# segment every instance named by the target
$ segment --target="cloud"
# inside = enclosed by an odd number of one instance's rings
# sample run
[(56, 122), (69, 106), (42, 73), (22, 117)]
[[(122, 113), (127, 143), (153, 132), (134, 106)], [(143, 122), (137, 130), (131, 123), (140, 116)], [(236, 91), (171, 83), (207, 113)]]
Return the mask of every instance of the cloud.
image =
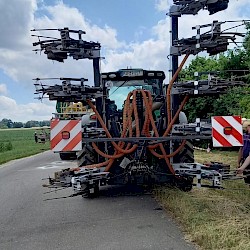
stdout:
[[(55, 6), (45, 6), (44, 10), (47, 14), (39, 18), (35, 19), (33, 24), (34, 28), (60, 28), (69, 27), (70, 29), (74, 29), (78, 30), (80, 29), (86, 32), (86, 35), (83, 35), (83, 39), (88, 40), (101, 42), (102, 46), (106, 47), (111, 49), (120, 47), (124, 45), (124, 43), (117, 40), (117, 31), (107, 25), (104, 25), (104, 28), (101, 28), (96, 25), (91, 23), (90, 21), (85, 19), (84, 15), (76, 8), (68, 6), (62, 2), (58, 2)], [(48, 33), (46, 33), (51, 35), (51, 31)]]
[[(72, 29), (82, 29), (88, 33), (82, 37), (86, 40), (97, 41), (101, 43), (102, 47), (102, 54), (105, 58), (101, 64), (102, 71), (115, 71), (121, 68), (132, 67), (150, 69), (164, 70), (167, 75), (169, 68), (169, 61), (167, 57), (169, 53), (170, 35), (169, 31), (170, 27), (170, 18), (165, 15), (172, 1), (168, 0), (155, 0), (156, 9), (165, 13), (155, 26), (150, 28), (154, 38), (146, 40), (142, 42), (129, 42), (119, 41), (117, 37), (118, 31), (111, 27), (104, 24), (100, 27), (89, 20), (76, 8), (70, 7), (61, 1), (57, 2), (48, 6), (41, 0), (39, 5), (36, 0), (16, 0), (8, 1), (0, 0), (0, 6), (1, 10), (0, 23), (1, 34), (0, 41), (0, 68), (18, 84), (34, 89), (32, 79), (38, 77), (84, 77), (89, 79), (89, 84), (93, 85), (92, 62), (88, 60), (81, 60), (77, 61), (69, 59), (62, 63), (47, 60), (46, 55), (42, 54), (41, 56), (32, 52), (33, 47), (32, 42), (36, 40), (31, 35), (29, 30), (33, 28), (59, 28), (68, 27)], [(195, 31), (190, 27), (200, 24), (210, 23), (214, 20), (222, 20), (246, 19), (250, 9), (249, 0), (241, 0), (239, 1), (230, 1), (228, 9), (221, 14), (220, 12), (210, 17), (207, 11), (202, 11), (196, 16), (182, 16), (179, 20), (179, 37), (189, 37), (195, 35)], [(0, 84), (0, 94), (2, 94), (0, 101), (4, 108), (1, 112), (1, 116), (10, 114), (13, 118), (17, 117), (14, 114), (21, 111), (20, 119), (32, 119), (32, 114), (35, 117), (50, 117), (54, 105), (47, 103), (35, 103), (31, 102), (25, 105), (19, 105), (12, 99), (6, 96), (7, 89), (5, 84)], [(58, 37), (58, 32), (39, 33), (41, 34)], [(144, 30), (144, 26), (139, 31), (137, 35), (141, 37), (140, 32)], [(13, 114), (10, 107), (15, 107)], [(46, 114), (41, 113), (41, 110), (46, 110)], [(237, 27), (237, 31), (242, 30)]]
[[(102, 61), (102, 71), (111, 70), (117, 70), (128, 66), (143, 67), (147, 69), (156, 67), (164, 70), (168, 70), (168, 61), (166, 58), (169, 53), (170, 33), (169, 35), (170, 18), (165, 16), (151, 29), (156, 38), (147, 40), (141, 43), (132, 42), (127, 44), (117, 39), (117, 31), (111, 27), (104, 24), (104, 29), (88, 21), (78, 9), (68, 6), (61, 1), (54, 5), (47, 6), (43, 5), (42, 11), (43, 15), (36, 15), (38, 10), (35, 0), (24, 0), (24, 5), (26, 9), (26, 15), (17, 15), (14, 23), (8, 22), (10, 31), (16, 28), (16, 23), (22, 24), (24, 33), (15, 33), (16, 42), (24, 40), (30, 44), (24, 48), (9, 46), (7, 49), (0, 49), (0, 66), (6, 74), (16, 81), (27, 86), (32, 86), (31, 78), (42, 77), (74, 77), (82, 77), (89, 78), (92, 86), (92, 63), (88, 60), (79, 60), (81, 61), (68, 60), (63, 63), (54, 62), (47, 60), (46, 55), (35, 55), (32, 51), (33, 48), (31, 43), (35, 39), (30, 37), (29, 28), (61, 28), (66, 26), (72, 29), (82, 29), (88, 33), (83, 38), (87, 40), (98, 41), (102, 44), (102, 55), (107, 59)], [(197, 25), (211, 22), (215, 19), (220, 19), (221, 13), (209, 16), (207, 11), (202, 11), (198, 16), (182, 16), (179, 20), (180, 26), (179, 31), (180, 37), (189, 37), (196, 34), (190, 27)], [(243, 9), (247, 6), (247, 0), (230, 2), (228, 10), (223, 12), (223, 19), (229, 19), (243, 17)], [(155, 2), (158, 9), (164, 11), (169, 8), (170, 1), (166, 0), (158, 0)], [(58, 32), (49, 32), (44, 35), (58, 36)], [(1, 35), (0, 43), (7, 45), (7, 41)], [(16, 0), (17, 7), (22, 11), (24, 7)], [(7, 8), (14, 12), (13, 8), (8, 3)], [(5, 28), (5, 37), (11, 37)]]
[[(70, 7), (60, 2), (53, 6), (47, 6), (43, 5), (42, 9), (43, 15), (36, 15), (36, 7), (35, 0), (24, 0), (24, 7), (17, 1), (16, 7), (7, 5), (7, 9), (11, 9), (13, 13), (20, 7), (21, 13), (25, 6), (26, 10), (25, 15), (17, 15), (14, 22), (9, 21), (8, 25), (3, 22), (9, 28), (4, 31), (6, 42), (1, 35), (0, 44), (5, 45), (5, 47), (0, 45), (0, 68), (16, 82), (31, 87), (33, 85), (32, 78), (41, 77), (84, 77), (90, 79), (90, 85), (93, 84), (92, 62), (89, 60), (83, 60), (77, 61), (70, 59), (66, 60), (65, 63), (54, 62), (46, 58), (46, 55), (42, 54), (41, 56), (37, 55), (33, 52), (32, 42), (34, 42), (35, 38), (31, 36), (31, 32), (28, 31), (33, 28), (62, 28), (67, 27), (78, 30), (81, 29), (87, 32), (83, 37), (83, 39), (89, 41), (100, 41), (104, 51), (112, 49), (117, 49), (122, 48), (126, 44), (117, 40), (117, 34), (116, 30), (106, 25), (105, 24), (103, 29), (85, 19), (84, 15), (80, 13), (78, 9)], [(23, 33), (14, 33), (14, 42), (15, 46), (7, 46), (10, 39), (12, 33), (7, 31), (16, 29), (16, 23), (20, 23), (23, 29)], [(51, 31), (49, 32), (40, 32), (34, 34), (49, 35), (47, 36), (59, 37), (59, 31)], [(16, 43), (18, 41), (24, 41), (25, 39), (26, 43), (21, 45)]]
[(7, 93), (7, 88), (6, 84), (0, 84), (0, 94), (6, 95)]
[(51, 102), (46, 101), (42, 103), (41, 102), (35, 103), (31, 103), (19, 105), (15, 100), (3, 95), (1, 96), (0, 97), (0, 107), (1, 105), (0, 120), (4, 118), (12, 119), (10, 120), (15, 121), (22, 122), (26, 122), (29, 120), (49, 120), (51, 117), (53, 112), (55, 112), (55, 104)]
[(172, 3), (172, 1), (168, 0), (157, 0), (155, 1), (156, 9), (159, 11), (165, 11), (165, 12), (169, 10), (169, 8)]
[(27, 45), (28, 41), (27, 42), (27, 37), (29, 34), (30, 25), (32, 22), (34, 17), (33, 14), (37, 7), (35, 0), (12, 0), (10, 1), (0, 0), (0, 7), (1, 11), (0, 20), (0, 28), (1, 32), (0, 41), (0, 47), (7, 49), (13, 49), (22, 48)]
[(116, 51), (108, 51), (107, 54), (106, 59), (103, 63), (102, 67), (104, 72), (107, 71), (115, 71), (122, 68), (132, 67), (133, 68), (143, 68), (149, 70), (149, 69), (153, 70), (161, 70), (164, 66), (166, 60), (167, 54), (166, 52), (167, 48), (167, 44), (163, 41), (155, 40), (151, 39), (140, 43), (136, 43), (130, 44), (129, 49), (120, 53)]

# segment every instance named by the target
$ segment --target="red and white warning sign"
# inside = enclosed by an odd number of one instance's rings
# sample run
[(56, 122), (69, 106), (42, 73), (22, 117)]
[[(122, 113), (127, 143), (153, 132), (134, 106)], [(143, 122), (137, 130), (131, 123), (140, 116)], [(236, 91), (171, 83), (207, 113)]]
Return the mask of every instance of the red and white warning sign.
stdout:
[(81, 120), (61, 120), (56, 118), (51, 120), (51, 127), (50, 140), (51, 150), (56, 151), (54, 152), (65, 151), (77, 151), (82, 149), (82, 139), (81, 124)]
[(239, 116), (214, 116), (216, 117), (212, 117), (212, 130), (213, 146), (216, 147), (223, 147), (242, 146), (243, 144), (243, 133), (241, 117)]

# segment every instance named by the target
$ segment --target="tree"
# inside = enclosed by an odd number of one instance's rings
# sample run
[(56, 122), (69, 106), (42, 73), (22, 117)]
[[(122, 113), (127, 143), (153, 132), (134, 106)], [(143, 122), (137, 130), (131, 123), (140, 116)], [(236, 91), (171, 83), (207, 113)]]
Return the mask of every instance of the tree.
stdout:
[[(219, 96), (203, 96), (201, 97), (197, 97), (191, 98), (185, 107), (185, 111), (188, 117), (188, 120), (194, 122), (196, 117), (197, 118), (206, 119), (210, 117), (211, 115), (215, 113), (215, 110), (214, 103), (218, 97)], [(216, 58), (216, 57), (209, 58), (201, 57), (197, 56), (194, 60), (192, 60), (189, 66), (184, 69), (181, 73), (181, 77), (180, 77), (183, 81), (188, 80), (195, 79), (194, 77), (194, 73), (197, 72), (215, 72), (220, 71), (221, 64), (220, 64)], [(205, 74), (201, 76), (201, 79), (205, 79), (209, 76)]]
[(13, 122), (13, 128), (22, 128), (23, 127), (23, 123), (21, 122)]
[(3, 118), (1, 122), (0, 120), (0, 128), (12, 128), (13, 127), (13, 123), (12, 120), (4, 118), (4, 120)]
[(38, 121), (29, 120), (31, 121), (27, 121), (25, 124), (25, 128), (38, 127), (40, 127), (40, 125)]

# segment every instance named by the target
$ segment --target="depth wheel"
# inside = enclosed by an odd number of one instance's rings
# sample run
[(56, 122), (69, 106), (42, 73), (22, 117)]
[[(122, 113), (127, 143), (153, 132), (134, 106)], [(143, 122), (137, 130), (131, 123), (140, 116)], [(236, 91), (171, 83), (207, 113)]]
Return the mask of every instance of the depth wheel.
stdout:
[[(95, 184), (93, 188), (91, 188), (87, 186), (86, 187), (83, 194), (82, 195), (83, 198), (95, 198), (99, 196), (99, 184)], [(93, 189), (93, 192), (91, 192), (92, 190), (90, 189)]]
[(193, 186), (193, 178), (191, 177), (182, 177), (177, 179), (176, 178), (175, 183), (176, 187), (180, 189), (181, 191), (188, 192), (192, 190)]

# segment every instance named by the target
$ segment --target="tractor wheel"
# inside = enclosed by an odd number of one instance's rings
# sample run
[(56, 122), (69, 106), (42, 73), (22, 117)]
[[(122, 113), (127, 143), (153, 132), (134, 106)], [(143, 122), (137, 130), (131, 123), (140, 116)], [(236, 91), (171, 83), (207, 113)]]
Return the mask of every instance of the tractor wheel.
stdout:
[(94, 149), (89, 145), (85, 145), (81, 151), (79, 153), (77, 157), (78, 162), (78, 166), (84, 166), (94, 164), (96, 163), (96, 159)]
[(87, 184), (86, 187), (83, 194), (82, 195), (83, 198), (94, 198), (98, 197), (99, 193), (99, 183), (94, 184), (94, 188), (93, 186), (94, 191), (92, 194), (90, 188)]
[(68, 153), (64, 152), (60, 152), (59, 155), (60, 155), (60, 159), (63, 160), (75, 160), (76, 158), (76, 153), (74, 152), (66, 152)]
[(185, 145), (181, 151), (179, 152), (178, 157), (178, 161), (181, 163), (193, 163), (194, 161), (194, 151), (192, 143), (189, 141), (187, 141)]
[(179, 178), (175, 180), (175, 184), (177, 188), (178, 188), (182, 191), (187, 192), (191, 191), (193, 186), (193, 178), (191, 177), (181, 177), (183, 178)]
[[(192, 143), (189, 141), (187, 141), (185, 145), (181, 151), (179, 153), (177, 157), (178, 157), (178, 162), (183, 163), (193, 163), (194, 161), (194, 152)], [(175, 182), (176, 186), (181, 190), (187, 192), (192, 190), (193, 184), (193, 177), (182, 177), (184, 178), (176, 179)]]

